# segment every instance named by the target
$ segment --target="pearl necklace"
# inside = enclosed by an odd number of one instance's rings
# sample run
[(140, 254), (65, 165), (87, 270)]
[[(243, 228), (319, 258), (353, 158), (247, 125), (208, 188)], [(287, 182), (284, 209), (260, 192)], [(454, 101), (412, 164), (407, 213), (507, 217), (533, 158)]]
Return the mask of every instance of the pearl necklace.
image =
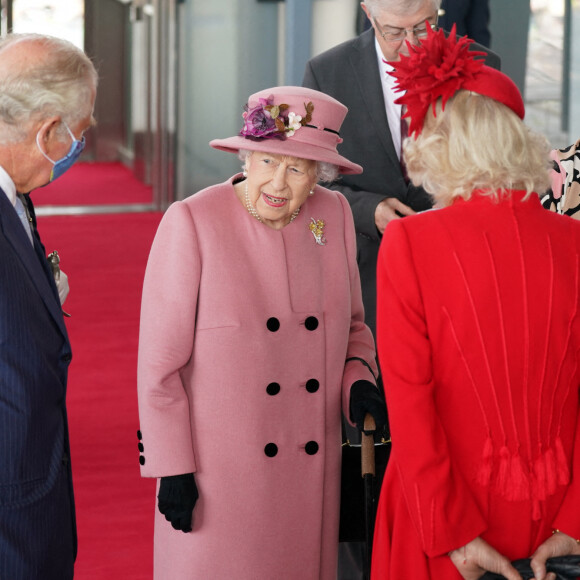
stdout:
[[(254, 206), (252, 204), (249, 198), (248, 184), (246, 179), (245, 187), (245, 191), (244, 195), (245, 205), (248, 212), (251, 215), (261, 223), (264, 223), (261, 217)], [(299, 215), (301, 208), (299, 207), (293, 212), (287, 225), (293, 221)]]

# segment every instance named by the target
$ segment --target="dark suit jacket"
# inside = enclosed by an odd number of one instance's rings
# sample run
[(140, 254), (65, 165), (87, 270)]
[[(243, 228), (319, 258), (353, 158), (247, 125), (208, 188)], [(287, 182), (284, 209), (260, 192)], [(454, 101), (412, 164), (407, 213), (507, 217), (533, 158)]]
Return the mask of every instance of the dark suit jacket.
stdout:
[[(377, 205), (387, 197), (395, 197), (416, 211), (422, 211), (430, 208), (432, 204), (431, 198), (422, 188), (406, 185), (388, 125), (374, 42), (374, 30), (370, 29), (356, 38), (343, 43), (311, 59), (307, 64), (302, 85), (323, 92), (335, 98), (347, 106), (349, 110), (340, 132), (343, 142), (338, 148), (339, 152), (350, 160), (361, 165), (365, 169), (361, 175), (345, 175), (331, 188), (340, 190), (347, 198), (352, 208), (357, 233), (358, 261), (361, 278), (366, 322), (375, 335), (376, 319), (376, 264), (381, 237), (375, 225), (374, 215)], [(499, 69), (500, 59), (496, 54), (489, 51), (485, 63)], [(473, 50), (485, 50), (481, 46), (475, 45)]]
[(446, 12), (438, 19), (438, 25), (446, 30), (451, 30), (453, 23), (456, 23), (458, 35), (462, 36), (466, 35), (484, 46), (490, 46), (491, 37), (489, 29), (490, 15), (489, 0), (443, 0), (441, 8)]
[(76, 546), (76, 533), (65, 400), (68, 368), (71, 358), (71, 351), (56, 287), (45, 256), (45, 251), (35, 231), (32, 247), (15, 211), (4, 192), (0, 189), (0, 578), (8, 580), (66, 580), (72, 577)]

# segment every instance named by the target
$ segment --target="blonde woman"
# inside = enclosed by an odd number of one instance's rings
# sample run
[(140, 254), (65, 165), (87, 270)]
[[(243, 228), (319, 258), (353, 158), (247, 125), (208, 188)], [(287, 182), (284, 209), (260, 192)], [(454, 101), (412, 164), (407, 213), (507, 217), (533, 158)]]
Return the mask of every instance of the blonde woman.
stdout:
[(545, 579), (547, 557), (579, 553), (580, 435), (579, 425), (580, 345), (579, 289), (580, 223), (542, 209), (538, 194), (548, 187), (549, 152), (545, 140), (531, 133), (523, 124), (524, 106), (519, 90), (508, 77), (475, 61), (468, 53), (468, 39), (430, 32), (426, 41), (398, 65), (394, 73), (405, 96), (399, 99), (407, 108), (412, 136), (404, 145), (409, 177), (433, 194), (437, 209), (390, 223), (386, 230), (378, 260), (378, 354), (384, 380), (393, 444), (379, 502), (373, 556), (372, 580), (411, 578), (415, 580), (476, 580), (489, 570), (512, 580), (522, 578), (510, 561), (529, 557), (537, 580)]

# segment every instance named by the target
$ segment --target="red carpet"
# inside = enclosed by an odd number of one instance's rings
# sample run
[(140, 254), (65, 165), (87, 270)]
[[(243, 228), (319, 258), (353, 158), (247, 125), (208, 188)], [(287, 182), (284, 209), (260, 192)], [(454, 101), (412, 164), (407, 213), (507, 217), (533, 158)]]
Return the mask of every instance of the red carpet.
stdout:
[(76, 163), (67, 173), (60, 177), (52, 183), (35, 191), (33, 197), (35, 206), (50, 205), (94, 205), (98, 204), (107, 205), (111, 204), (152, 203), (152, 188), (137, 181), (133, 176), (132, 171), (119, 162), (101, 163)]
[[(69, 378), (68, 403), (79, 542), (75, 580), (150, 580), (152, 576), (153, 513), (155, 498), (154, 480), (140, 478), (136, 432), (138, 425), (136, 386), (136, 366), (141, 289), (148, 252), (161, 216), (158, 212), (88, 216), (44, 217), (39, 218), (39, 230), (47, 251), (58, 250), (61, 256), (61, 267), (69, 277), (71, 291), (64, 308), (73, 315), (67, 321), (73, 352)], [(37, 203), (43, 192), (33, 192), (33, 200)]]

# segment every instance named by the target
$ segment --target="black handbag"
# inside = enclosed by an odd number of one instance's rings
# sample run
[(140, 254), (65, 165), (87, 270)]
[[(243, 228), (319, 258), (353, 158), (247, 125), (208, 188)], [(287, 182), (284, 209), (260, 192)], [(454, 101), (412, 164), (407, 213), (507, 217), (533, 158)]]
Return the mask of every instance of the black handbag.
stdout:
[[(351, 440), (360, 441), (360, 433), (348, 425), (343, 420), (343, 434), (341, 480), (340, 520), (339, 531), (339, 542), (365, 542), (366, 537), (365, 518), (366, 511), (365, 506), (365, 482), (362, 476), (361, 467), (361, 447), (360, 442), (352, 443)], [(375, 475), (372, 498), (372, 513), (376, 515), (376, 510), (381, 486), (391, 449), (391, 442), (383, 436), (377, 435), (375, 439)]]
[[(546, 562), (546, 568), (548, 572), (554, 572), (558, 580), (576, 580), (580, 575), (580, 555), (570, 555), (550, 558)], [(512, 564), (520, 574), (524, 580), (533, 580), (534, 574), (530, 566), (530, 559), (523, 559), (512, 562)], [(481, 577), (480, 580), (505, 580), (504, 576), (496, 573), (488, 572)]]

